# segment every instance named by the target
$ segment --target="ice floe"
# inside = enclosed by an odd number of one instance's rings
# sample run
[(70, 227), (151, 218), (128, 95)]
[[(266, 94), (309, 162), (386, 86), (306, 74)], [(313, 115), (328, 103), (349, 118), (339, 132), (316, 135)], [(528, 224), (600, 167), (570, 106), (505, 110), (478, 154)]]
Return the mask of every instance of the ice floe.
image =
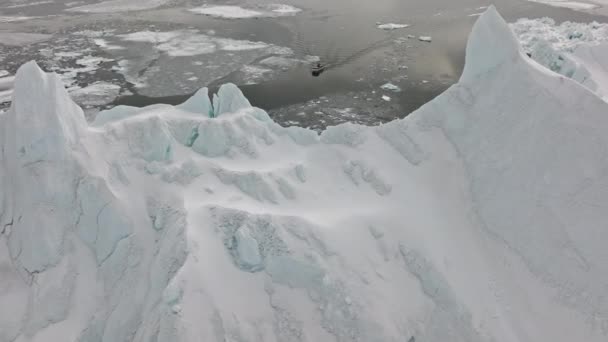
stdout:
[(106, 13), (119, 12), (136, 11), (152, 9), (162, 6), (170, 2), (172, 0), (112, 0), (108, 1), (104, 1), (97, 3), (74, 7), (68, 8), (66, 11), (95, 13)]
[(28, 21), (33, 19), (40, 18), (38, 17), (18, 16), (0, 16), (0, 23), (8, 23), (17, 22)]
[(269, 44), (244, 40), (238, 40), (206, 35), (194, 30), (185, 30), (181, 31), (161, 32), (145, 31), (119, 35), (120, 38), (127, 41), (152, 43), (159, 50), (164, 52), (173, 57), (193, 56), (212, 53), (218, 50), (233, 51), (254, 50), (259, 49), (270, 48)]
[(190, 12), (206, 15), (218, 18), (231, 19), (242, 19), (267, 17), (290, 16), (295, 15), (302, 10), (291, 5), (281, 4), (269, 4), (267, 5), (261, 5), (249, 8), (232, 5), (223, 5), (219, 6), (209, 5), (189, 9)]
[(391, 23), (388, 23), (384, 24), (379, 24), (378, 23), (377, 28), (384, 30), (393, 30), (405, 28), (409, 27), (411, 25), (405, 24), (399, 24)]
[(54, 3), (54, 1), (46, 0), (48, 1), (26, 1), (22, 3), (15, 3), (11, 5), (4, 5), (0, 8), (8, 9), (21, 8), (28, 7), (32, 7), (41, 5)]
[(557, 7), (567, 8), (575, 10), (592, 10), (608, 4), (608, 1), (604, 0), (592, 0), (582, 1), (560, 0), (527, 0), (533, 2), (540, 3), (552, 6)]
[(402, 89), (398, 86), (391, 83), (387, 83), (383, 85), (382, 84), (381, 89), (389, 91), (398, 92), (402, 91), (400, 90)]
[(70, 95), (74, 101), (85, 107), (100, 106), (111, 102), (119, 95), (121, 88), (119, 85), (100, 81), (91, 84), (83, 88), (77, 89), (71, 92)]

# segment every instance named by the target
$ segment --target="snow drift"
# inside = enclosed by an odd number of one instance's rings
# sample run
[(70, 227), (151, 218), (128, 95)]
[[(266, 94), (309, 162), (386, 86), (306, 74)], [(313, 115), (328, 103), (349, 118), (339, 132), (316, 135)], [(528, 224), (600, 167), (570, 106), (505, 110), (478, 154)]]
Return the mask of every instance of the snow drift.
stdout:
[(88, 127), (81, 111), (69, 98), (56, 75), (43, 73), (32, 61), (17, 72), (11, 110), (0, 116), (0, 341), (465, 341), (605, 341), (608, 333), (608, 227), (608, 136), (608, 104), (578, 83), (547, 70), (525, 56), (505, 22), (492, 7), (477, 22), (469, 39), (466, 70), (459, 83), (409, 117), (376, 128), (347, 124), (329, 128), (320, 135), (304, 129), (275, 124), (263, 110), (252, 108), (236, 87), (228, 84), (210, 99), (205, 88), (181, 106), (119, 107), (99, 114), (94, 124)]

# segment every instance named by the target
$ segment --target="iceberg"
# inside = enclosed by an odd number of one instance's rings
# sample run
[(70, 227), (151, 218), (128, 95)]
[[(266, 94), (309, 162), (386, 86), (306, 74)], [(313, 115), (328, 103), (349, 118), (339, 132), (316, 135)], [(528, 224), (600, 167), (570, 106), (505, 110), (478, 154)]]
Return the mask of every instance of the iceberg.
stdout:
[(375, 127), (345, 124), (329, 128), (319, 134), (303, 128), (278, 126), (265, 111), (251, 106), (235, 85), (225, 85), (211, 97), (204, 88), (181, 106), (157, 105), (140, 109), (123, 106), (99, 113), (94, 125), (88, 126), (81, 109), (73, 103), (57, 75), (43, 73), (33, 61), (22, 66), (16, 74), (11, 108), (0, 116), (0, 341), (429, 341), (433, 342), (518, 341), (605, 341), (608, 334), (607, 194), (608, 144), (608, 103), (576, 81), (553, 72), (526, 56), (512, 32), (492, 6), (476, 22), (468, 40), (465, 71), (458, 83), (408, 117)]

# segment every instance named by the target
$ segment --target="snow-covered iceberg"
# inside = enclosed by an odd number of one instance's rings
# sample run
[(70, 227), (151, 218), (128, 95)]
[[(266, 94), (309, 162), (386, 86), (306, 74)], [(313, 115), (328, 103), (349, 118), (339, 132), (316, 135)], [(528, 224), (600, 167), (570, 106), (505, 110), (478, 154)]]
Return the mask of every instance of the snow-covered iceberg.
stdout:
[(252, 107), (235, 86), (225, 85), (211, 100), (204, 88), (181, 107), (158, 105), (142, 109), (121, 106), (99, 114), (95, 124), (88, 127), (81, 109), (70, 100), (57, 75), (43, 73), (34, 62), (25, 65), (17, 72), (11, 109), (0, 118), (0, 341), (454, 341), (605, 341), (608, 333), (608, 226), (608, 177), (608, 104), (578, 83), (546, 69), (524, 55), (509, 28), (492, 6), (478, 21), (469, 38), (465, 71), (460, 82), (407, 118), (374, 128), (347, 124), (329, 128), (321, 134), (299, 128), (280, 128), (264, 111)]

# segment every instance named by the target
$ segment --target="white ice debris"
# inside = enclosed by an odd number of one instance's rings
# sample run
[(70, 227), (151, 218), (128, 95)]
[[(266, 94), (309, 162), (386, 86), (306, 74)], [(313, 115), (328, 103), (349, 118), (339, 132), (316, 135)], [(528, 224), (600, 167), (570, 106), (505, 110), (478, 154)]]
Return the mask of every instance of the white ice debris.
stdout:
[(389, 102), (390, 100), (391, 102), (391, 97), (386, 95), (383, 95), (381, 98), (385, 101)]
[(75, 7), (68, 8), (67, 11), (93, 13), (107, 13), (118, 12), (135, 11), (146, 10), (156, 8), (168, 3), (172, 0), (111, 0), (107, 1)]
[(238, 51), (262, 49), (271, 47), (271, 45), (261, 42), (223, 38), (202, 34), (194, 30), (184, 30), (180, 31), (158, 32), (147, 31), (137, 32), (118, 36), (123, 40), (137, 42), (143, 42), (155, 44), (157, 49), (166, 53), (170, 56), (176, 57), (181, 56), (193, 56), (212, 53), (218, 50), (231, 51)]
[(251, 65), (244, 65), (240, 70), (241, 73), (243, 73), (243, 78), (242, 80), (244, 84), (256, 84), (260, 82), (260, 81), (264, 79), (265, 75), (272, 73), (273, 70), (262, 67)]
[(429, 42), (429, 44), (432, 40), (432, 37), (428, 36), (420, 36), (418, 39), (423, 42)]
[(27, 2), (23, 3), (17, 3), (10, 5), (6, 6), (2, 6), (2, 8), (6, 9), (10, 9), (28, 7), (38, 6), (40, 5), (53, 3), (55, 1), (50, 0), (46, 1), (31, 1), (27, 0)]
[[(466, 66), (459, 82), (406, 118), (375, 127), (345, 124), (317, 133), (303, 128), (278, 126), (263, 109), (253, 108), (235, 85), (223, 85), (211, 100), (205, 87), (180, 106), (158, 105), (145, 108), (119, 107), (99, 113), (93, 126), (86, 125), (82, 110), (71, 101), (58, 76), (44, 73), (31, 61), (17, 71), (13, 106), (0, 116), (0, 341), (36, 342), (57, 341), (345, 341), (479, 342), (498, 341), (605, 342), (608, 334), (608, 250), (608, 190), (608, 104), (576, 82), (548, 70), (527, 57), (504, 21), (492, 6), (474, 25), (466, 50)], [(605, 68), (608, 59), (595, 60)]]
[[(288, 48), (257, 41), (223, 38), (217, 35), (210, 35), (204, 34), (197, 30), (189, 30), (165, 31), (145, 31), (135, 32), (116, 36), (124, 41), (141, 45), (141, 49), (130, 49), (130, 51), (143, 51), (139, 54), (131, 54), (128, 60), (120, 61), (116, 70), (124, 75), (129, 82), (135, 84), (140, 94), (150, 96), (159, 96), (176, 95), (196, 91), (195, 84), (184, 79), (193, 76), (197, 76), (201, 84), (206, 84), (238, 71), (244, 65), (254, 64), (270, 56), (281, 57), (293, 55), (293, 51)], [(187, 57), (195, 57), (199, 59), (186, 62), (197, 66), (188, 77), (183, 77), (183, 64)], [(152, 60), (156, 60), (153, 66), (149, 67)], [(183, 57), (178, 59), (166, 57)]]
[(385, 24), (377, 24), (377, 28), (384, 30), (393, 30), (405, 28), (409, 27), (411, 25), (405, 24), (399, 24), (391, 23), (387, 23)]
[(270, 4), (266, 7), (272, 12), (277, 13), (283, 15), (294, 15), (302, 11), (301, 9), (290, 5), (284, 4)]
[(263, 16), (263, 12), (252, 10), (247, 9), (237, 6), (206, 6), (190, 9), (189, 11), (194, 13), (207, 15), (215, 17), (231, 19), (235, 19), (250, 18), (259, 17)]
[(608, 4), (608, 1), (604, 0), (592, 0), (582, 1), (560, 0), (527, 0), (534, 2), (552, 6), (557, 7), (567, 8), (577, 10), (592, 10)]
[(70, 92), (70, 95), (74, 101), (83, 106), (98, 106), (112, 102), (119, 94), (121, 88), (117, 85), (106, 82), (96, 82), (83, 88), (81, 88)]
[(38, 17), (18, 16), (0, 16), (0, 23), (8, 23), (15, 22), (28, 21), (33, 19), (40, 18)]
[(260, 64), (277, 68), (288, 69), (293, 67), (301, 63), (306, 63), (309, 61), (303, 61), (291, 58), (280, 56), (271, 56), (260, 61), (259, 64)]
[(126, 48), (124, 47), (108, 43), (105, 39), (98, 38), (92, 40), (94, 44), (95, 44), (101, 48), (105, 49), (106, 50), (122, 50)]
[(4, 70), (0, 70), (0, 103), (2, 103), (9, 102), (11, 98), (12, 94), (12, 90), (15, 77), (13, 76), (9, 76), (8, 72)]
[(401, 88), (398, 86), (391, 83), (387, 83), (383, 85), (382, 84), (381, 88), (388, 91), (399, 92), (401, 91)]
[(207, 5), (190, 9), (188, 10), (194, 13), (206, 15), (218, 18), (231, 19), (237, 19), (256, 18), (267, 17), (290, 16), (295, 15), (302, 10), (291, 5), (281, 4), (269, 4), (250, 8), (246, 8), (234, 5), (229, 5), (211, 6)]

